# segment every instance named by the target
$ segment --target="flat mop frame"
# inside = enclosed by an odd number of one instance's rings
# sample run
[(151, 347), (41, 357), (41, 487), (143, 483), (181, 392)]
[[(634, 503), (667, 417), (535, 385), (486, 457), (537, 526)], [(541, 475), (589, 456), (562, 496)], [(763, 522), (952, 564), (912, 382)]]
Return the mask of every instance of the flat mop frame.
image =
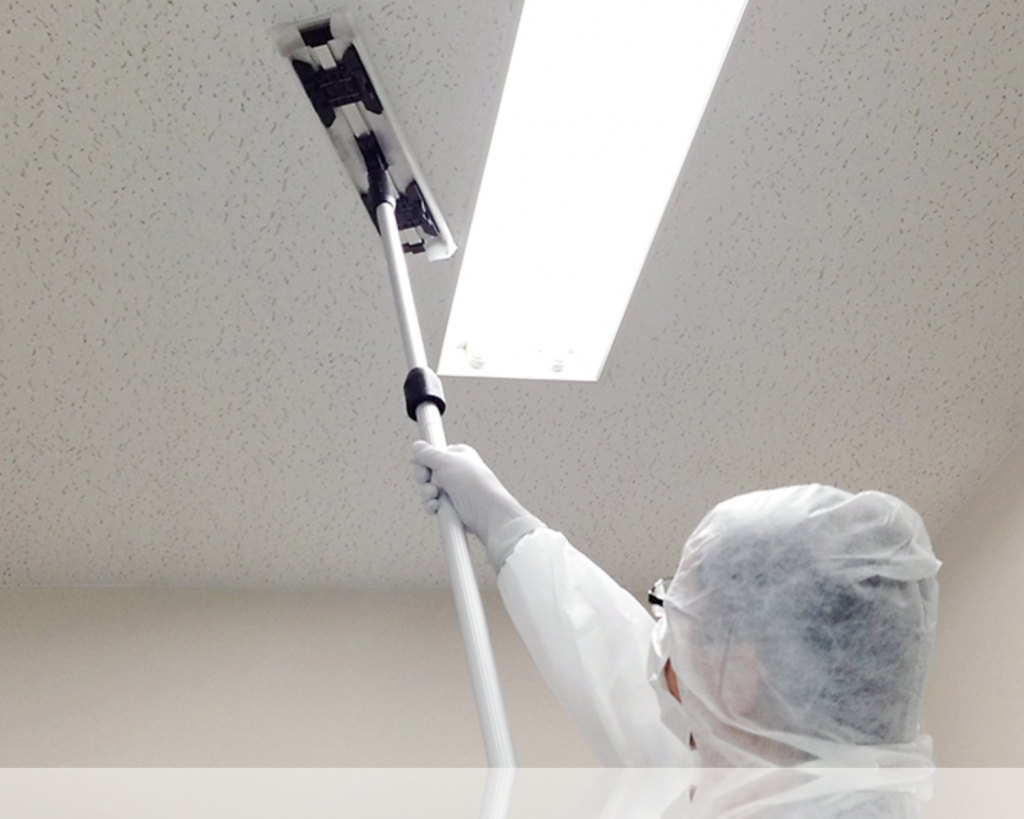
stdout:
[[(429, 260), (449, 258), (457, 247), (397, 124), (388, 117), (388, 107), (362, 47), (342, 13), (279, 28), (278, 40), (324, 125), (379, 232), (390, 278), (409, 371), (404, 385), (408, 416), (417, 421), (421, 438), (438, 447), (447, 445), (441, 417), (446, 407), (440, 380), (429, 367), (404, 257), (405, 253), (425, 252)], [(485, 617), (468, 550), (464, 528), (448, 498), (442, 496), (438, 519), (488, 758), (491, 767), (515, 767), (515, 761)]]

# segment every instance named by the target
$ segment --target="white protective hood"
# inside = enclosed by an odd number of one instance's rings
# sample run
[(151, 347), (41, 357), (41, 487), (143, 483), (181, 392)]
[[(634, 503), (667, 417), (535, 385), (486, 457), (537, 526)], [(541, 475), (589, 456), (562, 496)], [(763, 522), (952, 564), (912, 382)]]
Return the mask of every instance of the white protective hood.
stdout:
[[(936, 627), (938, 565), (921, 517), (902, 501), (880, 492), (849, 493), (829, 486), (812, 485), (749, 493), (717, 505), (689, 537), (652, 638), (649, 678), (659, 695), (664, 722), (685, 742), (692, 732), (702, 764), (743, 767), (807, 765), (834, 767), (930, 767), (930, 738), (918, 735), (918, 720)], [(662, 669), (669, 658), (677, 673), (682, 705), (667, 693)]]

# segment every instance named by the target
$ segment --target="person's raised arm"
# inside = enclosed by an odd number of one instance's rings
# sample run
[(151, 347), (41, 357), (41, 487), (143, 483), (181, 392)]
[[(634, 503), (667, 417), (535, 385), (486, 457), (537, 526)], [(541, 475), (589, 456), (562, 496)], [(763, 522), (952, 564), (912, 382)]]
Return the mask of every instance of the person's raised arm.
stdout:
[(446, 493), (467, 529), (482, 541), (498, 574), (498, 586), (511, 619), (549, 687), (606, 766), (688, 766), (688, 750), (661, 722), (657, 697), (646, 678), (653, 619), (641, 604), (559, 533), (551, 530), (514, 498), (472, 448), (460, 444), (441, 449), (419, 441), (414, 446), (414, 476), (421, 486), (421, 496), (427, 512), (436, 512), (439, 493)]

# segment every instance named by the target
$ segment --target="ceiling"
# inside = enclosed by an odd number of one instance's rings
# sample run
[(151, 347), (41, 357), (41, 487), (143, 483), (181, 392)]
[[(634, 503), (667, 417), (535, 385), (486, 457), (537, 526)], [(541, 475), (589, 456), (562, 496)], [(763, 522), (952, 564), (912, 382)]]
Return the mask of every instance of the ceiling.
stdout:
[[(376, 235), (307, 101), (268, 35), (272, 26), (332, 10), (308, 1), (84, 0), (60, 6), (13, 0), (0, 27), (0, 249), (4, 262), (0, 323), (0, 582), (6, 585), (217, 585), (442, 587), (448, 582), (436, 531), (420, 510), (407, 464), (412, 427), (402, 409), (403, 355)], [(1024, 6), (1015, 0), (929, 2), (751, 0), (600, 382), (593, 384), (448, 380), (448, 438), (474, 443), (523, 502), (634, 590), (672, 571), (684, 536), (715, 501), (754, 488), (815, 481), (900, 494), (938, 531), (1024, 434), (1024, 202), (1019, 171), (1024, 151)], [(466, 237), (521, 4), (492, 0), (399, 0), (349, 5), (456, 239)], [(411, 264), (429, 350), (436, 362), (459, 261)], [(618, 202), (590, 203), (599, 240), (613, 232)], [(637, 117), (641, 151), (643, 112), (614, 100), (615, 109)]]

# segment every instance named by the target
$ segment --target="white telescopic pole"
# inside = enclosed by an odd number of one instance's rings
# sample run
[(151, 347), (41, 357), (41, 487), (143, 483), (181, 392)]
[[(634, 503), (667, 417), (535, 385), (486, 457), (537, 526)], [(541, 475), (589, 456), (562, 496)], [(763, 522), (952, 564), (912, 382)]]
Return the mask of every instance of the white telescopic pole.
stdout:
[(486, 786), (483, 802), (481, 806), (480, 819), (507, 819), (516, 773), (514, 769), (509, 768), (501, 769), (496, 768), (489, 771)]
[[(513, 750), (482, 603), (470, 560), (464, 527), (447, 497), (441, 497), (438, 519), (479, 714), (489, 766), (499, 768), (515, 767)], [(376, 207), (376, 216), (388, 267), (409, 369), (428, 367), (395, 214), (394, 202), (386, 199)], [(426, 400), (415, 409), (421, 439), (444, 448), (446, 441), (439, 408)]]

